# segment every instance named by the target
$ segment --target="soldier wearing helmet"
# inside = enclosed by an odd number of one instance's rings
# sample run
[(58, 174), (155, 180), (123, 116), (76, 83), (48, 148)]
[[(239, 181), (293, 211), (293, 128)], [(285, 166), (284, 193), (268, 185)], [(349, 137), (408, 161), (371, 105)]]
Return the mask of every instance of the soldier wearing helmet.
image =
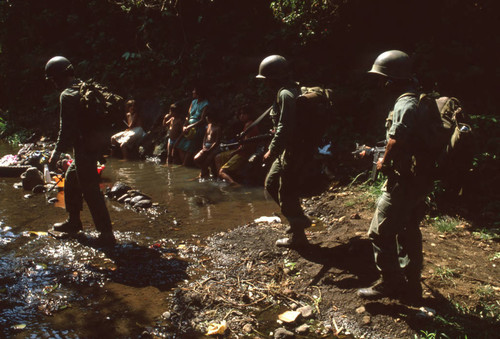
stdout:
[(277, 240), (276, 245), (283, 247), (300, 247), (308, 244), (304, 229), (311, 225), (311, 221), (305, 216), (300, 203), (299, 191), (296, 184), (302, 163), (301, 158), (301, 149), (294, 138), (297, 122), (296, 98), (300, 95), (300, 88), (291, 80), (288, 62), (285, 58), (279, 55), (271, 55), (261, 61), (257, 78), (263, 79), (268, 87), (277, 94), (270, 114), (274, 127), (274, 135), (263, 160), (274, 159), (265, 181), (265, 188), (281, 208), (281, 212), (290, 224), (287, 232), (291, 236)]
[(422, 236), (418, 226), (424, 215), (424, 199), (430, 188), (432, 183), (425, 171), (415, 172), (420, 162), (415, 147), (418, 134), (417, 121), (418, 96), (415, 81), (412, 77), (410, 58), (406, 53), (398, 50), (391, 50), (380, 54), (376, 59), (369, 73), (379, 77), (388, 95), (395, 99), (395, 103), (386, 121), (386, 152), (377, 162), (377, 168), (387, 175), (382, 194), (378, 199), (376, 209), (368, 233), (373, 245), (375, 263), (382, 277), (370, 287), (358, 290), (358, 295), (364, 298), (373, 299), (384, 297), (406, 298), (414, 300), (420, 299), (422, 295), (420, 279), (423, 260), (422, 251)]
[(69, 60), (61, 56), (57, 56), (50, 59), (46, 64), (45, 69), (46, 79), (52, 81), (56, 88), (61, 91), (60, 98), (60, 128), (55, 148), (49, 160), (49, 164), (53, 169), (62, 152), (67, 152), (72, 148), (74, 152), (74, 160), (66, 172), (64, 189), (65, 205), (69, 216), (66, 221), (54, 225), (53, 229), (56, 236), (60, 231), (64, 235), (74, 236), (83, 229), (80, 216), (84, 198), (87, 203), (96, 227), (100, 234), (97, 242), (102, 245), (111, 245), (115, 243), (110, 217), (101, 191), (99, 187), (99, 179), (97, 171), (97, 162), (100, 156), (91, 150), (93, 131), (96, 121), (91, 121), (85, 116), (79, 91), (80, 80), (75, 78), (73, 66)]

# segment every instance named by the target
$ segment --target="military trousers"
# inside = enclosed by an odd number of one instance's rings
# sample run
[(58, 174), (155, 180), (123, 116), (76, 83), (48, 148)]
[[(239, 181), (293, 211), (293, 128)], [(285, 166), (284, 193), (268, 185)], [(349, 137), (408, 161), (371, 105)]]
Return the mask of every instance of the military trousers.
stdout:
[(97, 172), (97, 161), (98, 157), (92, 154), (84, 153), (76, 151), (74, 160), (68, 169), (65, 176), (64, 194), (66, 209), (69, 214), (75, 214), (79, 215), (83, 205), (83, 200), (85, 200), (92, 216), (93, 221), (97, 230), (104, 233), (112, 231), (112, 227), (110, 218), (103, 195), (99, 187), (99, 176)]
[(404, 281), (411, 283), (419, 283), (423, 263), (422, 244), (422, 236), (419, 226), (425, 214), (425, 196), (429, 188), (423, 184), (416, 187), (415, 182), (402, 180), (396, 181), (388, 180), (386, 187), (382, 194), (377, 201), (376, 210), (373, 217), (368, 234), (372, 242), (374, 254), (375, 263), (382, 276), (383, 280), (389, 283), (397, 283)]
[(281, 213), (288, 221), (291, 229), (291, 233), (298, 233), (303, 232), (304, 228), (310, 225), (310, 220), (305, 215), (300, 203), (300, 191), (298, 183), (300, 174), (300, 162), (298, 158), (294, 158), (291, 154), (285, 151), (274, 161), (266, 177), (265, 183), (265, 187), (267, 191), (280, 207)]

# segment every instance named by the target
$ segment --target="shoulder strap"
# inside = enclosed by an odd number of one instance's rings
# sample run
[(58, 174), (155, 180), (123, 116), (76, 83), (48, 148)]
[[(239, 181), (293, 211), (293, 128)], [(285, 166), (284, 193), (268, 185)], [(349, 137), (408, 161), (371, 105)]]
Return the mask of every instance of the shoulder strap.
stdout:
[(239, 139), (243, 138), (252, 128), (262, 121), (263, 118), (272, 110), (273, 106), (272, 104), (264, 113), (263, 113), (255, 120), (254, 120), (252, 124), (247, 127), (239, 136)]
[(412, 97), (419, 98), (419, 100), (423, 98), (426, 95), (424, 94), (418, 95), (417, 93), (413, 92), (407, 92), (405, 93), (404, 93), (397, 98), (396, 101), (404, 97), (410, 96)]

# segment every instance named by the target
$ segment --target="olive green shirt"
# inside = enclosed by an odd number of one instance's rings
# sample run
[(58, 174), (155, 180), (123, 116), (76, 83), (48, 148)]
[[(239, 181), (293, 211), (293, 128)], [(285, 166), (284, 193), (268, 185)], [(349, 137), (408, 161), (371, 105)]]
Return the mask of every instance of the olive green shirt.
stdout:
[(391, 138), (397, 140), (398, 144), (398, 153), (394, 154), (393, 163), (394, 168), (402, 174), (408, 174), (412, 171), (414, 150), (415, 136), (418, 132), (417, 129), (418, 95), (413, 92), (409, 92), (402, 95), (396, 100), (393, 111), (389, 113), (386, 137), (387, 139)]
[(283, 153), (284, 150), (293, 145), (293, 137), (296, 129), (297, 119), (296, 99), (300, 93), (300, 88), (292, 86), (280, 89), (277, 96), (277, 100), (274, 104), (270, 114), (275, 129), (275, 133), (269, 147), (269, 149), (271, 156), (275, 157)]
[[(55, 149), (56, 152), (67, 152), (76, 146), (78, 140), (80, 135), (79, 126), (81, 113), (80, 95), (77, 89), (68, 86), (60, 95), (60, 127)], [(77, 80), (71, 85), (75, 85), (79, 82)]]

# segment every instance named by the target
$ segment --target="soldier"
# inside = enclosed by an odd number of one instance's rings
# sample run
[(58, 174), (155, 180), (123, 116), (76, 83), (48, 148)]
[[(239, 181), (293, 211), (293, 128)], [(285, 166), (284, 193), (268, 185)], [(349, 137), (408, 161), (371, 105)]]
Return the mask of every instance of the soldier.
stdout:
[(377, 168), (387, 175), (388, 179), (384, 185), (382, 194), (378, 199), (376, 209), (368, 233), (373, 245), (375, 263), (382, 277), (370, 287), (358, 289), (358, 295), (364, 298), (373, 299), (388, 297), (420, 299), (422, 294), (420, 280), (423, 261), (422, 248), (422, 236), (419, 228), (419, 224), (424, 215), (424, 200), (433, 182), (429, 178), (429, 166), (418, 150), (419, 127), (417, 128), (417, 110), (419, 99), (416, 88), (416, 81), (412, 78), (410, 59), (406, 53), (396, 50), (392, 50), (383, 53), (377, 57), (369, 73), (376, 75), (388, 94), (395, 99), (395, 104), (387, 119), (386, 126), (386, 151), (377, 163)]
[(276, 245), (282, 247), (300, 247), (308, 244), (304, 229), (311, 225), (311, 221), (305, 216), (301, 206), (297, 181), (302, 163), (302, 155), (301, 146), (294, 137), (298, 131), (296, 111), (296, 99), (300, 94), (300, 89), (290, 78), (288, 63), (284, 57), (277, 55), (271, 55), (261, 61), (257, 78), (264, 79), (267, 86), (273, 91), (277, 93), (276, 99), (270, 114), (274, 127), (274, 135), (263, 160), (274, 159), (265, 181), (265, 187), (274, 200), (280, 205), (282, 215), (290, 222), (287, 231), (292, 236), (277, 240)]
[(103, 195), (99, 187), (99, 177), (97, 171), (97, 163), (101, 154), (97, 151), (98, 147), (95, 143), (95, 129), (100, 122), (86, 116), (83, 106), (80, 101), (80, 94), (78, 88), (79, 80), (75, 78), (73, 67), (69, 60), (61, 56), (57, 56), (50, 59), (45, 66), (46, 79), (52, 81), (57, 89), (61, 91), (60, 98), (60, 129), (55, 148), (49, 160), (49, 164), (53, 169), (62, 152), (66, 152), (72, 148), (74, 152), (74, 160), (66, 172), (65, 179), (64, 192), (66, 209), (70, 216), (65, 222), (54, 224), (53, 231), (65, 233), (70, 236), (74, 236), (83, 229), (80, 217), (80, 213), (82, 209), (83, 199), (86, 201), (97, 229), (100, 233), (97, 243), (104, 246), (115, 244), (116, 240), (113, 234), (110, 218)]

